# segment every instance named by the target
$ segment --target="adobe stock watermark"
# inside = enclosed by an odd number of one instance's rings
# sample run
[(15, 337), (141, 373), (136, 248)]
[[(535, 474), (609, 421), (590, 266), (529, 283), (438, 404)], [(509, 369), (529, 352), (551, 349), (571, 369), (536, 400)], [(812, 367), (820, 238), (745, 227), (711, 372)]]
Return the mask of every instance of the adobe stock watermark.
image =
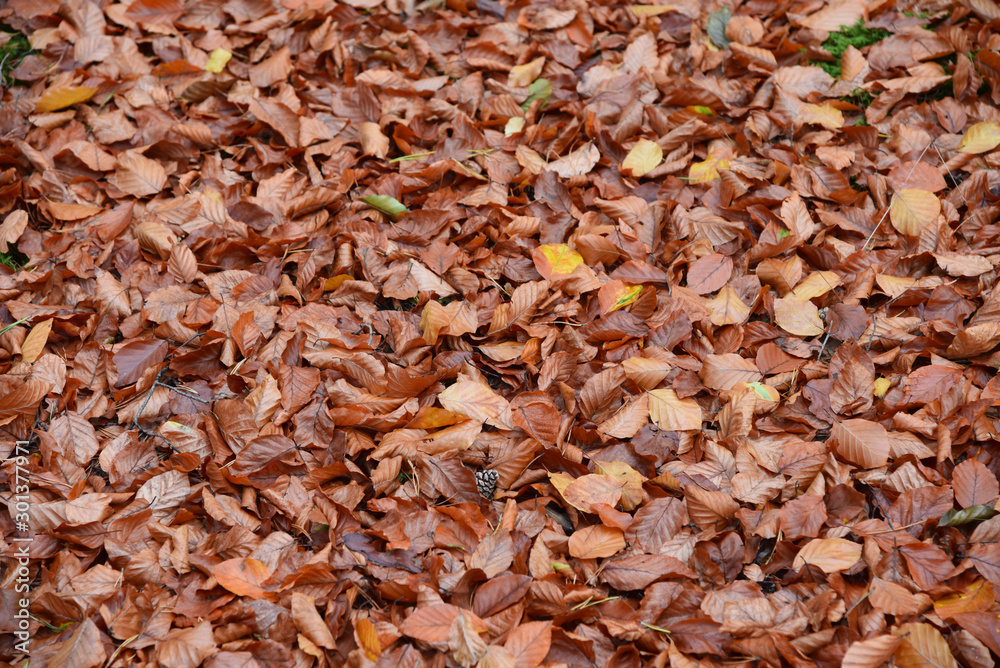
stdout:
[(26, 656), (30, 655), (30, 623), (31, 619), (29, 594), (32, 577), (29, 566), (29, 558), (30, 546), (33, 540), (31, 529), (30, 475), (28, 468), (28, 441), (17, 441), (14, 453), (14, 469), (13, 502), (11, 506), (14, 511), (13, 517), (17, 535), (12, 540), (15, 547), (13, 556), (17, 561), (15, 581), (15, 592), (21, 595), (17, 600), (14, 616), (16, 624), (15, 635), (16, 639), (15, 650), (22, 653)]

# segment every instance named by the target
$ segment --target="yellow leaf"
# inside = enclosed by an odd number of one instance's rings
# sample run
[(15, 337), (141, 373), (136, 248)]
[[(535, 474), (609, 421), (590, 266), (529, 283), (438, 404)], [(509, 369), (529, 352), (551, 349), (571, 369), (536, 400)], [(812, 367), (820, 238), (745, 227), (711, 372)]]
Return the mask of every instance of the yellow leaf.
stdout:
[(36, 105), (36, 112), (50, 112), (59, 110), (89, 100), (98, 89), (90, 87), (66, 87), (64, 88), (50, 89), (45, 91), (40, 98)]
[(344, 274), (340, 274), (327, 279), (324, 284), (324, 290), (328, 291), (335, 290), (341, 286), (344, 282), (356, 280), (352, 276)]
[(22, 361), (26, 363), (32, 363), (40, 357), (43, 351), (53, 324), (53, 319), (50, 318), (34, 326), (21, 345)]
[(710, 155), (705, 161), (697, 163), (693, 163), (690, 168), (689, 175), (690, 180), (695, 183), (706, 183), (720, 178), (719, 169), (729, 169), (729, 160), (719, 155)]
[(512, 87), (523, 87), (528, 86), (539, 77), (542, 72), (545, 62), (545, 57), (540, 57), (528, 63), (512, 67), (508, 77), (508, 85)]
[(1000, 123), (994, 122), (983, 122), (972, 125), (963, 136), (959, 144), (958, 151), (964, 153), (977, 154), (990, 151), (1000, 145)]
[(807, 564), (819, 567), (824, 573), (833, 573), (846, 570), (859, 561), (862, 551), (861, 544), (843, 539), (832, 538), (828, 539), (815, 539), (811, 541), (799, 552), (793, 563), (793, 569), (798, 569)]
[(824, 325), (819, 316), (818, 309), (812, 302), (791, 295), (774, 301), (774, 312), (776, 323), (779, 327), (792, 334), (800, 336), (816, 336), (824, 333)]
[(622, 163), (622, 172), (629, 170), (633, 177), (641, 177), (652, 171), (663, 162), (663, 150), (657, 143), (646, 139), (640, 139), (638, 143), (631, 149)]
[(727, 285), (720, 290), (717, 296), (704, 305), (709, 309), (711, 322), (716, 326), (733, 325), (741, 324), (749, 318), (751, 310), (740, 298), (732, 286)]
[(662, 429), (670, 431), (700, 430), (702, 426), (702, 413), (701, 408), (697, 401), (691, 398), (683, 399), (679, 398), (675, 391), (670, 389), (659, 389), (649, 391), (649, 416)]
[(891, 385), (891, 381), (887, 378), (882, 377), (875, 380), (874, 385), (874, 396), (881, 398), (885, 396)]
[(505, 126), (504, 134), (507, 138), (522, 131), (525, 125), (525, 118), (518, 116), (514, 116), (509, 119)]
[(819, 271), (811, 274), (802, 281), (796, 285), (791, 294), (795, 297), (801, 299), (806, 300), (821, 296), (841, 284), (841, 279), (835, 272), (829, 271)]
[(820, 125), (830, 130), (841, 129), (844, 125), (844, 117), (841, 111), (828, 102), (822, 105), (808, 104), (803, 104), (797, 119), (801, 124), (813, 124)]
[(554, 244), (550, 245), (541, 245), (531, 253), (537, 270), (547, 280), (555, 279), (573, 274), (574, 268), (583, 263), (583, 257), (566, 244)]
[(918, 236), (924, 227), (936, 220), (941, 211), (940, 199), (933, 193), (925, 190), (915, 189), (903, 189), (898, 191), (890, 206), (890, 217), (893, 227), (904, 235), (914, 237)]
[(210, 54), (209, 59), (205, 66), (205, 70), (212, 73), (221, 73), (225, 68), (232, 56), (232, 53), (222, 48), (217, 48)]

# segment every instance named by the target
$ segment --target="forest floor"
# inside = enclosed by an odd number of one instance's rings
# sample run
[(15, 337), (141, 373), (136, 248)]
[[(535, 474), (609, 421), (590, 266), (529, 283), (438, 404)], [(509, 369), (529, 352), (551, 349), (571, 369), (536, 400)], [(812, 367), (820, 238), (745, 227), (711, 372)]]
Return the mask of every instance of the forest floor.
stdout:
[(0, 658), (3, 666), (221, 668), (336, 666), (506, 668), (675, 666), (990, 667), (1000, 653), (1000, 380), (1000, 34), (995, 0), (686, 0), (634, 5), (582, 0), (202, 0), (7, 0), (0, 8), (0, 495), (9, 512), (0, 513)]

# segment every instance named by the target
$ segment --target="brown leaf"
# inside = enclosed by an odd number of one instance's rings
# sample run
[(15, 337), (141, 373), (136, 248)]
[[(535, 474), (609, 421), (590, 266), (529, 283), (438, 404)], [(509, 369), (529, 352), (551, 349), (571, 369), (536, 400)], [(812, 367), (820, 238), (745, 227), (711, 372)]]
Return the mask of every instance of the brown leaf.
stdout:
[(504, 646), (514, 659), (514, 668), (537, 668), (548, 654), (551, 644), (551, 622), (528, 622), (518, 626), (508, 634)]
[(876, 468), (887, 464), (889, 453), (889, 446), (888, 433), (882, 425), (868, 420), (858, 419), (853, 419), (836, 423), (831, 431), (830, 440), (838, 455), (844, 459), (865, 468)]
[(710, 355), (705, 357), (699, 376), (708, 388), (720, 390), (729, 390), (741, 383), (750, 383), (759, 381), (762, 377), (754, 362), (734, 354)]
[(115, 183), (118, 188), (128, 194), (137, 197), (143, 197), (159, 193), (167, 183), (167, 176), (163, 167), (157, 162), (135, 152), (128, 152), (117, 155), (117, 165), (115, 173)]
[(115, 387), (122, 387), (136, 383), (147, 369), (163, 361), (166, 357), (168, 345), (165, 341), (154, 339), (144, 339), (131, 342), (118, 349), (113, 358), (115, 365), (118, 370), (118, 380)]
[(560, 415), (558, 409), (546, 393), (542, 392), (533, 392), (518, 395), (510, 403), (510, 409), (514, 425), (523, 429), (540, 442), (547, 445), (555, 445), (559, 433)]
[(704, 256), (692, 263), (687, 272), (687, 281), (688, 287), (698, 294), (709, 294), (725, 286), (732, 276), (733, 262), (731, 258), (716, 253)]
[(54, 665), (64, 666), (68, 668), (94, 668), (103, 664), (107, 657), (101, 638), (102, 634), (91, 619), (86, 618), (80, 623), (75, 625), (72, 634), (59, 648), (57, 652), (50, 657)]
[(964, 508), (981, 504), (990, 504), (1000, 496), (1000, 485), (996, 476), (981, 462), (973, 460), (968, 460), (955, 467), (953, 474), (955, 499)]

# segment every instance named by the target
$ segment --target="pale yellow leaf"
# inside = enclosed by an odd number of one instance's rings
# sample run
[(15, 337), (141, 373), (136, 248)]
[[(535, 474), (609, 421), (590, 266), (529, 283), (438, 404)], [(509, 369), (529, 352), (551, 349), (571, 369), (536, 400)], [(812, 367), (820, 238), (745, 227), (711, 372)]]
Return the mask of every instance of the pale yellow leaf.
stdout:
[(21, 346), (22, 361), (29, 364), (32, 363), (40, 357), (43, 351), (53, 324), (53, 319), (50, 318), (35, 325), (28, 334)]
[(627, 155), (622, 164), (622, 172), (630, 172), (633, 177), (641, 177), (652, 171), (663, 162), (663, 150), (657, 143), (646, 139), (640, 139)]
[(740, 298), (735, 289), (729, 285), (725, 285), (715, 297), (704, 305), (709, 309), (711, 322), (717, 326), (742, 324), (750, 317), (751, 309)]
[(669, 431), (700, 430), (702, 426), (702, 409), (696, 400), (692, 398), (680, 399), (673, 389), (658, 389), (649, 391), (649, 416), (660, 428)]
[(774, 311), (776, 324), (787, 332), (800, 336), (816, 336), (824, 333), (824, 325), (819, 316), (817, 307), (810, 301), (790, 295), (774, 301)]
[(207, 63), (204, 68), (206, 71), (214, 73), (221, 73), (225, 68), (232, 57), (232, 53), (222, 48), (216, 48), (210, 55)]
[(890, 219), (894, 228), (903, 234), (912, 237), (919, 236), (924, 227), (936, 220), (941, 211), (941, 202), (934, 193), (925, 190), (913, 189), (902, 189), (896, 193), (890, 207)]
[(528, 86), (541, 75), (543, 69), (545, 64), (545, 57), (539, 57), (525, 64), (512, 67), (508, 77), (508, 85), (512, 87), (519, 88)]
[(974, 124), (967, 129), (959, 144), (958, 151), (963, 153), (976, 154), (992, 151), (1000, 144), (1000, 123), (989, 121)]
[(829, 130), (841, 129), (844, 125), (844, 117), (842, 112), (828, 102), (821, 105), (809, 104), (803, 104), (800, 109), (799, 113), (796, 117), (796, 121), (801, 124), (813, 124), (820, 125)]
[(793, 563), (793, 569), (798, 569), (807, 564), (816, 566), (826, 573), (833, 573), (847, 570), (860, 560), (862, 549), (862, 544), (843, 539), (831, 538), (824, 539), (813, 539), (803, 547), (796, 557)]

